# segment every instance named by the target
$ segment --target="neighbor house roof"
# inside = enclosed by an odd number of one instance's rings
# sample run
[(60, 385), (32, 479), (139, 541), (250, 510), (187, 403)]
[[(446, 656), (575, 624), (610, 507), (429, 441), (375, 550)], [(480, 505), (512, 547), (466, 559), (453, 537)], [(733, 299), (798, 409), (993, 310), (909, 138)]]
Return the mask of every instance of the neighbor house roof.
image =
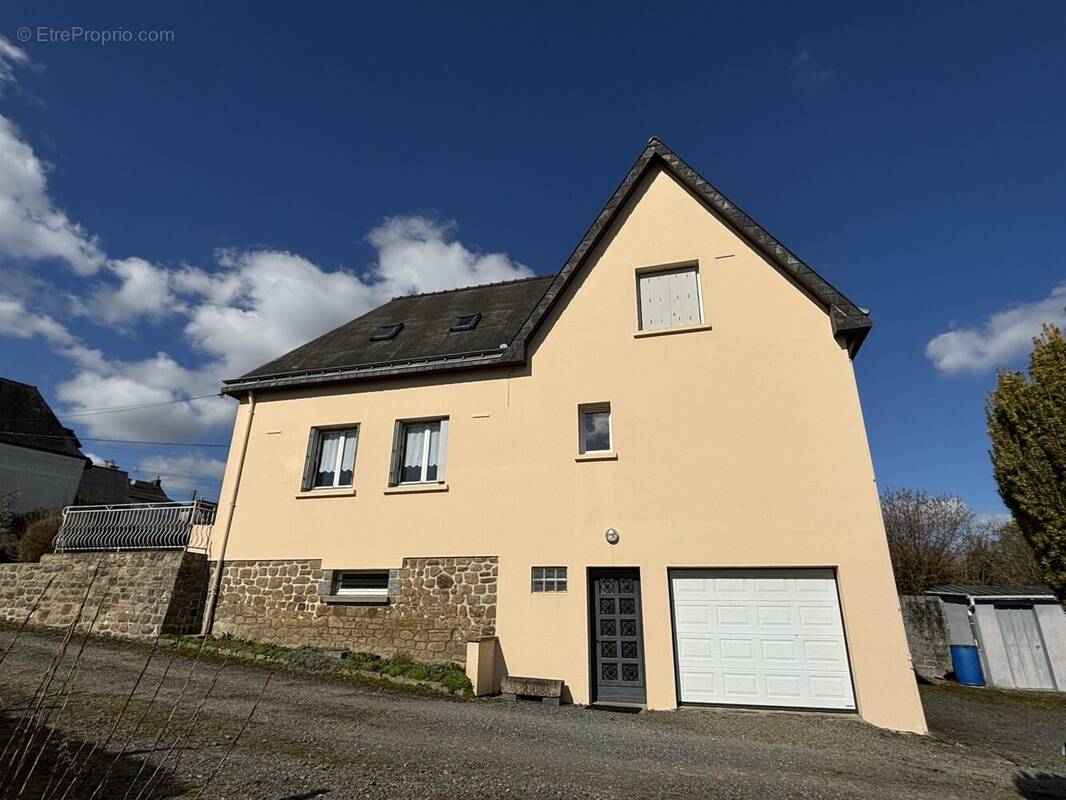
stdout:
[(84, 471), (75, 498), (75, 505), (111, 505), (128, 503), (130, 496), (130, 483), (127, 471), (119, 469), (110, 463), (106, 465), (93, 465)]
[(171, 498), (162, 490), (160, 478), (157, 478), (151, 481), (133, 480), (129, 482), (129, 503), (154, 503), (173, 502)]
[[(223, 393), (237, 394), (250, 389), (279, 387), (436, 371), (525, 364), (529, 342), (580, 271), (587, 258), (611, 226), (647, 173), (661, 167), (827, 311), (834, 335), (840, 338), (854, 357), (872, 325), (867, 312), (859, 308), (740, 209), (657, 138), (653, 137), (559, 272), (553, 276), (396, 299), (243, 376), (224, 382)], [(464, 337), (450, 331), (450, 315), (479, 313), (494, 319), (484, 334)], [(404, 327), (394, 338), (370, 343), (369, 336), (377, 325), (403, 323)]]
[(931, 587), (927, 590), (926, 594), (944, 596), (997, 597), (1038, 598), (1055, 598), (1054, 592), (1048, 587), (1041, 585), (1019, 586), (997, 585), (944, 584)]
[(80, 451), (81, 444), (74, 432), (62, 425), (39, 391), (35, 386), (0, 377), (0, 441), (9, 444), (76, 457), (85, 458)]

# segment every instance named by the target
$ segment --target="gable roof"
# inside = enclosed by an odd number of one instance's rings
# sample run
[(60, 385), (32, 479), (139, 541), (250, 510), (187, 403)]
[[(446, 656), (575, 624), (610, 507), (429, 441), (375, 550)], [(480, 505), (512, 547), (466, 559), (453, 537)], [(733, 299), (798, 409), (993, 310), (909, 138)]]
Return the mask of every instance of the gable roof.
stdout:
[(81, 458), (85, 458), (80, 451), (81, 444), (74, 432), (62, 425), (39, 391), (35, 386), (0, 377), (0, 442), (18, 446)]
[[(279, 387), (448, 370), (525, 364), (529, 343), (648, 172), (661, 167), (827, 311), (833, 331), (854, 357), (872, 325), (867, 312), (859, 308), (771, 235), (657, 138), (652, 138), (562, 268), (555, 276), (399, 298), (241, 377), (224, 382), (223, 393), (237, 394), (250, 389)], [(442, 326), (448, 315), (493, 311), (498, 304), (500, 321), (492, 329), (494, 335), (459, 339), (446, 336), (448, 326)], [(367, 348), (369, 334), (375, 326), (403, 321), (405, 328), (393, 339), (369, 344), (381, 345), (393, 342), (393, 347)], [(415, 328), (397, 314), (410, 309)], [(476, 299), (483, 307), (459, 308)]]

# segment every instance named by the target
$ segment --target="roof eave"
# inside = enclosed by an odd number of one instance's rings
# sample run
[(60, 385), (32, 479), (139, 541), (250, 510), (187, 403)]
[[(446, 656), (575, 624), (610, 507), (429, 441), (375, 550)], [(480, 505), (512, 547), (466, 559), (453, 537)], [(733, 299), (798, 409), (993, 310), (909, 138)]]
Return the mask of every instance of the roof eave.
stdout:
[(324, 384), (346, 383), (403, 376), (480, 369), (492, 369), (516, 364), (515, 349), (510, 347), (491, 353), (482, 353), (446, 358), (435, 362), (431, 360), (420, 360), (415, 362), (346, 367), (333, 370), (322, 370), (248, 379), (241, 378), (224, 381), (220, 394), (236, 397), (253, 390), (272, 390)]

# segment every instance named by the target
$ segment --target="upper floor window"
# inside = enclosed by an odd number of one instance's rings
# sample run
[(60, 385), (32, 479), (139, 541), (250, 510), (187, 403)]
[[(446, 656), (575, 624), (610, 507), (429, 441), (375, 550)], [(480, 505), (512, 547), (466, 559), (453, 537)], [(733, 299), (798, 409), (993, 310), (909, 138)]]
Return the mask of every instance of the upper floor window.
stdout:
[(358, 425), (350, 428), (339, 429), (329, 428), (316, 428), (312, 429), (309, 445), (308, 468), (305, 472), (303, 489), (337, 488), (353, 486), (355, 456), (358, 436)]
[(448, 419), (438, 419), (414, 421), (398, 421), (394, 449), (393, 466), (390, 480), (391, 484), (443, 483), (444, 479)]
[(612, 451), (611, 409), (609, 403), (593, 404), (579, 406), (579, 453), (583, 454)]
[(703, 318), (698, 268), (693, 266), (660, 270), (642, 271), (637, 272), (639, 311), (639, 330), (650, 330), (702, 324)]

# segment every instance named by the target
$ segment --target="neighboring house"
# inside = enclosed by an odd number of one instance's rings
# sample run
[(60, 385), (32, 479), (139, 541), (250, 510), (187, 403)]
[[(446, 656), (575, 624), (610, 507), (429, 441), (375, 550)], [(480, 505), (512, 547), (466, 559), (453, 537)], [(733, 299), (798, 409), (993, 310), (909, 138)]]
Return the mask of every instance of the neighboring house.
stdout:
[(73, 431), (63, 426), (36, 387), (0, 377), (0, 502), (5, 502), (14, 513), (22, 513), (38, 509), (67, 506), (73, 501), (84, 471), (91, 463), (80, 451), (81, 444)]
[(224, 560), (213, 630), (281, 642), (411, 653), (420, 659), (461, 659), (466, 640), (497, 635), (499, 672), (564, 680), (574, 702), (631, 703), (664, 710), (685, 703), (854, 711), (875, 725), (920, 732), (926, 727), (908, 657), (852, 362), (871, 325), (868, 315), (761, 228), (654, 137), (558, 275), (399, 298), (223, 386), (240, 401), (213, 541), (213, 558)]
[(1066, 691), (1066, 614), (1049, 587), (1042, 586), (939, 585), (930, 588), (927, 593), (942, 599), (950, 645), (977, 646), (984, 678), (988, 685), (1003, 688), (1038, 689)]
[(133, 480), (129, 482), (128, 493), (128, 503), (168, 503), (173, 501), (164, 491), (161, 486), (161, 478), (157, 477), (151, 481)]
[(107, 461), (102, 465), (91, 465), (83, 474), (75, 500), (75, 505), (109, 505), (126, 504), (130, 502), (130, 483), (127, 471), (119, 469), (112, 461)]

